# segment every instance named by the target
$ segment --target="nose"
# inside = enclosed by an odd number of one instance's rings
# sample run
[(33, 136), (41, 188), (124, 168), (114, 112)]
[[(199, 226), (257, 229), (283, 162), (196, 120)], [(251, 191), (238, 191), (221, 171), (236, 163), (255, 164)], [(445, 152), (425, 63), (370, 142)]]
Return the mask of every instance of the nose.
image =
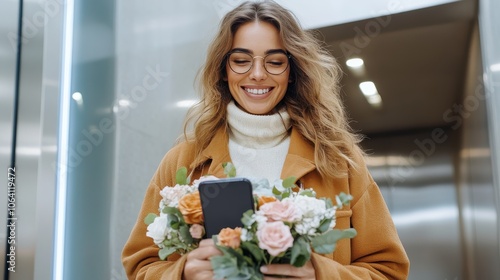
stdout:
[(250, 71), (250, 78), (257, 81), (264, 80), (266, 77), (267, 79), (267, 72), (265, 69), (264, 65), (264, 61), (263, 57), (258, 56), (257, 55), (254, 59), (252, 67)]

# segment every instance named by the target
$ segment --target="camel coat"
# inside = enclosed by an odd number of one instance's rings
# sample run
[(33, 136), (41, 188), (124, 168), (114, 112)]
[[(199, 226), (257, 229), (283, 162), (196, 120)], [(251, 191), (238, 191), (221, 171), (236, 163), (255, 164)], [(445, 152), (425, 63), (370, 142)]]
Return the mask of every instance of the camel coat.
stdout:
[[(351, 227), (356, 228), (357, 236), (352, 239), (343, 239), (339, 241), (333, 254), (325, 255), (313, 254), (311, 260), (314, 266), (317, 279), (406, 279), (409, 272), (409, 260), (401, 243), (387, 207), (378, 187), (367, 170), (362, 154), (359, 150), (354, 160), (358, 165), (357, 170), (346, 163), (343, 165), (348, 176), (324, 180), (317, 171), (314, 161), (314, 147), (312, 143), (303, 138), (297, 130), (292, 128), (289, 150), (282, 169), (281, 178), (295, 176), (302, 184), (304, 188), (313, 188), (319, 197), (329, 197), (335, 202), (335, 196), (341, 192), (347, 193), (353, 196), (350, 206), (346, 206), (337, 212), (336, 228), (343, 229)], [(181, 279), (185, 262), (186, 256), (170, 256), (168, 260), (162, 262), (158, 256), (158, 248), (146, 234), (147, 228), (142, 219), (149, 213), (157, 213), (161, 198), (160, 190), (166, 186), (174, 186), (176, 171), (181, 167), (188, 167), (192, 180), (208, 174), (222, 178), (226, 177), (223, 172), (222, 163), (231, 161), (228, 146), (228, 135), (222, 128), (204, 151), (201, 158), (194, 160), (194, 150), (192, 144), (184, 142), (177, 145), (167, 153), (161, 162), (148, 187), (139, 216), (122, 253), (122, 261), (129, 279)]]

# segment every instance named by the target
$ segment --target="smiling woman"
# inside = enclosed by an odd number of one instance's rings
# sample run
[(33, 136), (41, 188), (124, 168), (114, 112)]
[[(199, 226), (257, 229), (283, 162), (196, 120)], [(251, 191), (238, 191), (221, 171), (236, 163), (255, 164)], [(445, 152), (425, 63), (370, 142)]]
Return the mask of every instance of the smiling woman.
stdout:
[(288, 58), (282, 42), (280, 38), (278, 29), (269, 23), (254, 21), (242, 25), (235, 33), (231, 51), (227, 62), (230, 67), (226, 67), (227, 80), (231, 94), (238, 106), (248, 113), (260, 115), (270, 113), (284, 97), (288, 87), (290, 70), (288, 66)]
[(173, 254), (164, 261), (158, 258), (158, 248), (146, 234), (147, 228), (142, 219), (152, 212), (156, 212), (161, 199), (159, 191), (166, 186), (175, 186), (176, 172), (180, 167), (187, 167), (192, 180), (208, 174), (221, 178), (225, 176), (222, 163), (233, 162), (238, 176), (267, 180), (271, 187), (282, 178), (294, 176), (294, 184), (335, 201), (335, 195), (343, 192), (354, 197), (351, 204), (337, 213), (336, 229), (356, 228), (358, 234), (352, 241), (342, 240), (338, 242), (335, 252), (322, 255), (314, 252), (301, 268), (287, 264), (269, 264), (259, 268), (265, 279), (273, 279), (274, 274), (285, 278), (306, 279), (407, 279), (409, 262), (398, 236), (386, 205), (379, 189), (367, 170), (362, 150), (357, 146), (361, 138), (351, 132), (339, 95), (339, 67), (333, 58), (310, 33), (302, 29), (292, 13), (272, 1), (258, 2), (244, 2), (224, 16), (217, 34), (208, 49), (206, 61), (200, 76), (202, 100), (191, 108), (186, 119), (184, 138), (163, 159), (149, 186), (136, 224), (123, 251), (122, 261), (130, 279), (212, 279), (214, 275), (210, 258), (222, 254), (211, 239), (202, 240), (197, 248), (182, 256)]

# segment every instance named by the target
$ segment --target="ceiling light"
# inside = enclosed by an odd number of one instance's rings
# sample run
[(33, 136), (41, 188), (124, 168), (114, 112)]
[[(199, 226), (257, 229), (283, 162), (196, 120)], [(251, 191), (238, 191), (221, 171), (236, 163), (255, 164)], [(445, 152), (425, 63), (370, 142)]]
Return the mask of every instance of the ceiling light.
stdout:
[(79, 103), (80, 102), (81, 102), (83, 98), (81, 93), (79, 92), (74, 92), (72, 95), (72, 97), (75, 101)]
[(494, 64), (490, 66), (490, 70), (494, 72), (499, 72), (500, 70), (500, 63), (495, 63), (497, 64)]
[(176, 104), (177, 107), (186, 108), (188, 108), (192, 106), (198, 102), (198, 100), (181, 100), (183, 101), (178, 101)]
[(359, 87), (364, 95), (366, 96), (370, 96), (377, 95), (378, 93), (377, 89), (374, 83), (370, 81), (366, 81), (359, 84)]
[(369, 103), (373, 106), (378, 107), (382, 104), (382, 100), (380, 95), (378, 94), (374, 94), (376, 95), (367, 96), (366, 98)]
[(346, 65), (349, 67), (354, 68), (358, 68), (362, 66), (363, 66), (364, 62), (363, 59), (359, 58), (351, 58), (346, 61)]

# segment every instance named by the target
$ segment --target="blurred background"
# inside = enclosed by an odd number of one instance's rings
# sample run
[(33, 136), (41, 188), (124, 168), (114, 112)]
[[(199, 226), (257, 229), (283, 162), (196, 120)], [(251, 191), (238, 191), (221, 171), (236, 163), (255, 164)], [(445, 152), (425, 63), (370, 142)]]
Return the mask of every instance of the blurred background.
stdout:
[[(121, 250), (136, 219), (146, 188), (162, 157), (182, 131), (182, 121), (188, 108), (199, 98), (194, 86), (195, 75), (204, 60), (206, 48), (224, 14), (242, 1), (238, 0), (189, 1), (35, 0), (5, 0), (0, 2), (0, 183), (2, 187), (0, 205), (0, 224), (5, 225), (10, 221), (4, 210), (15, 208), (15, 272), (3, 274), (5, 279), (126, 279), (120, 260)], [(411, 262), (410, 279), (500, 279), (499, 202), (500, 116), (494, 108), (500, 108), (500, 20), (496, 14), (500, 9), (500, 0), (424, 0), (288, 1), (276, 1), (294, 12), (304, 27), (314, 31), (343, 67), (342, 96), (354, 129), (366, 137), (362, 144), (368, 155), (368, 165), (384, 196)], [(7, 242), (13, 231), (3, 229), (0, 233), (0, 266), (5, 272), (10, 267)], [(16, 167), (15, 205), (7, 205), (8, 169), (11, 165)]]

